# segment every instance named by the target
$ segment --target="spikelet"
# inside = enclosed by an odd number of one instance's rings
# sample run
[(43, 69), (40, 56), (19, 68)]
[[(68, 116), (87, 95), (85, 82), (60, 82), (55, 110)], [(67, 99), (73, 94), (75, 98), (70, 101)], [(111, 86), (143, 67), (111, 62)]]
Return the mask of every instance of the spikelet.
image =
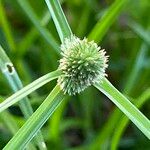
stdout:
[(82, 91), (89, 86), (97, 82), (101, 81), (104, 76), (106, 76), (105, 71), (107, 67), (108, 56), (105, 56), (106, 53), (104, 49), (100, 50), (102, 49), (93, 41), (89, 42), (85, 37), (82, 41), (77, 37), (72, 35), (70, 38), (66, 38), (62, 44), (61, 47), (61, 53), (62, 57), (59, 62), (60, 62), (59, 68), (62, 72), (63, 75), (58, 78), (58, 83), (65, 94), (74, 95), (81, 92)]

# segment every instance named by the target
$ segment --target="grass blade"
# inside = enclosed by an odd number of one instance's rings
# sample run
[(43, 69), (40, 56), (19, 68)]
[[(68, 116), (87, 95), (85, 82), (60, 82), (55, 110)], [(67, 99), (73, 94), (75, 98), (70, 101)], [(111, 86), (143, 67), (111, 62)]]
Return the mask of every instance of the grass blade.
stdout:
[(103, 126), (100, 130), (99, 132), (98, 130), (98, 134), (93, 141), (94, 142), (91, 142), (89, 146), (90, 146), (91, 149), (96, 149), (94, 150), (99, 149), (101, 149), (101, 146), (104, 145), (102, 144), (106, 142), (110, 135), (113, 131), (116, 126), (116, 124), (119, 120), (122, 114), (118, 108), (116, 108), (112, 113), (110, 117), (109, 118), (109, 119)]
[[(122, 112), (117, 108), (115, 108), (115, 109), (111, 114), (108, 121), (104, 124), (102, 129), (99, 131), (97, 136), (93, 142), (91, 144), (92, 149), (94, 147), (95, 149), (100, 147), (104, 142), (106, 142), (116, 127), (116, 124), (118, 127), (118, 123), (122, 116)], [(136, 57), (132, 67), (130, 66), (131, 67), (131, 71), (127, 78), (125, 88), (123, 93), (127, 93), (125, 94), (130, 95), (131, 91), (133, 88), (136, 81), (139, 77), (143, 67), (144, 60), (146, 53), (148, 50), (148, 46), (144, 43), (143, 43), (140, 48), (138, 53)], [(135, 103), (136, 105), (136, 102)]]
[[(16, 124), (16, 120), (14, 118), (9, 112), (10, 111), (5, 110), (4, 112), (0, 114), (0, 120), (2, 120), (7, 129), (11, 132), (12, 135), (16, 135), (15, 134), (19, 129), (18, 125)], [(27, 148), (27, 150), (35, 150), (35, 148), (33, 144), (31, 143), (30, 143)]]
[[(17, 126), (15, 118), (11, 115), (9, 111), (5, 110), (4, 112), (0, 113), (0, 120), (2, 120), (7, 128), (11, 133), (12, 135), (16, 135), (15, 134), (19, 129), (18, 124)], [(35, 146), (31, 143), (29, 143), (27, 149), (28, 150), (36, 150)], [(2, 98), (0, 96), (0, 102), (2, 102)]]
[(142, 39), (144, 39), (142, 40), (150, 46), (150, 34), (149, 30), (144, 30), (144, 28), (139, 24), (135, 22), (130, 20), (128, 24), (131, 29)]
[[(5, 110), (4, 112), (0, 114), (0, 119), (3, 120), (3, 121), (12, 134), (15, 134), (19, 129), (18, 125), (16, 124), (15, 120), (11, 114), (7, 111)], [(2, 99), (0, 95), (0, 102), (2, 102)]]
[[(16, 123), (16, 121), (13, 117), (9, 112), (5, 110), (4, 112), (0, 114), (0, 120), (2, 120), (5, 125), (9, 131), (10, 131), (12, 135), (16, 135), (15, 134), (19, 129), (19, 128)], [(27, 148), (27, 150), (36, 150), (35, 146), (31, 143), (30, 142)]]
[(8, 43), (10, 50), (15, 51), (15, 42), (13, 36), (11, 32), (10, 25), (7, 19), (3, 6), (2, 1), (0, 0), (0, 22), (3, 30)]
[[(118, 122), (116, 129), (115, 129), (116, 131), (112, 138), (111, 143), (111, 148), (112, 150), (116, 150), (118, 146), (121, 136), (125, 130), (130, 120), (125, 116)], [(138, 107), (136, 108), (140, 108), (149, 100), (150, 96), (150, 88), (148, 89), (137, 99), (136, 98), (135, 105), (136, 106)]]
[[(30, 30), (21, 41), (18, 45), (19, 49), (18, 47), (19, 51), (17, 52), (17, 56), (18, 56), (22, 57), (26, 52), (27, 50), (30, 46), (35, 40), (39, 35), (37, 31), (33, 26)], [(41, 26), (44, 27), (48, 24), (51, 19), (51, 17), (49, 11), (46, 11), (42, 18), (40, 22)], [(64, 1), (65, 0), (61, 1), (63, 3)]]
[(85, 32), (87, 28), (90, 15), (91, 11), (91, 9), (88, 4), (86, 4), (83, 10), (81, 15), (79, 24), (78, 24), (76, 32), (78, 36), (85, 36)]
[(45, 84), (56, 78), (61, 75), (61, 73), (58, 69), (57, 71), (52, 72), (45, 75), (34, 81), (17, 92), (8, 98), (3, 102), (0, 105), (0, 112), (1, 112), (17, 102), (31, 93)]
[(39, 130), (52, 114), (61, 102), (63, 100), (64, 96), (64, 95), (61, 91), (59, 86), (56, 86), (53, 90), (48, 96), (45, 100), (35, 112), (24, 125), (20, 129), (16, 134), (9, 142), (4, 148), (4, 150), (8, 150), (15, 149), (20, 150), (24, 149), (26, 145), (35, 135)]
[[(12, 63), (1, 46), (0, 47), (0, 68), (7, 80), (8, 80), (9, 84), (13, 90), (15, 92), (22, 88), (23, 86), (20, 79), (19, 78), (19, 77)], [(20, 104), (21, 109), (23, 112), (26, 118), (28, 118), (32, 113), (32, 109), (27, 98), (25, 98), (24, 101), (21, 101)]]
[(95, 87), (98, 89), (109, 98), (112, 102), (116, 104), (119, 109), (126, 114), (129, 119), (145, 134), (143, 135), (147, 136), (150, 140), (150, 122), (136, 107), (126, 98), (112, 85), (109, 81), (105, 78), (102, 83), (97, 83), (96, 82)]
[[(0, 68), (5, 76), (7, 80), (8, 81), (10, 86), (14, 92), (18, 91), (19, 89), (23, 88), (22, 82), (21, 81), (12, 63), (1, 46), (0, 47)], [(28, 98), (24, 96), (22, 100), (20, 99), (21, 101), (19, 102), (19, 106), (22, 112), (26, 119), (28, 119), (31, 115), (33, 112), (32, 107), (30, 103)], [(35, 138), (36, 141), (40, 149), (41, 150), (46, 150), (46, 146), (45, 144), (41, 133), (39, 133)], [(4, 109), (2, 108), (7, 108), (6, 104), (7, 105), (8, 104), (7, 101), (4, 101), (4, 102), (0, 104), (0, 113), (2, 109), (3, 111)]]
[(55, 52), (59, 53), (59, 46), (55, 39), (54, 38), (49, 32), (46, 28), (42, 27), (42, 26), (38, 18), (32, 9), (27, 0), (17, 0), (19, 4), (24, 11), (35, 26), (45, 40), (50, 46), (52, 46), (55, 51)]
[(54, 144), (56, 144), (58, 149), (60, 149), (59, 144), (58, 144), (61, 139), (60, 138), (60, 127), (62, 119), (63, 113), (66, 107), (66, 104), (67, 106), (69, 100), (67, 96), (66, 97), (59, 107), (55, 112), (51, 118), (49, 124), (49, 133), (51, 133), (50, 136)]
[[(27, 51), (32, 43), (36, 40), (39, 35), (35, 27), (31, 28), (30, 30), (21, 41), (18, 45), (19, 52), (18, 50), (17, 52), (17, 56), (20, 57), (24, 56)], [(45, 27), (48, 23), (51, 17), (50, 16), (49, 12), (47, 11), (44, 15), (41, 21), (40, 22), (43, 27)]]
[(88, 37), (91, 40), (95, 40), (97, 42), (101, 41), (104, 36), (117, 17), (118, 17), (123, 8), (128, 1), (129, 0), (115, 0), (115, 2), (111, 5), (106, 13), (98, 22), (95, 26), (90, 33)]
[(126, 82), (125, 86), (124, 91), (125, 94), (130, 95), (132, 90), (134, 87), (135, 83), (142, 72), (142, 68), (143, 68), (146, 57), (148, 50), (148, 45), (144, 43), (141, 45), (141, 46), (139, 51), (137, 55), (133, 64), (133, 66), (130, 74), (129, 74), (127, 79)]
[(64, 14), (60, 4), (58, 0), (45, 0), (45, 1), (47, 5), (49, 10), (54, 22), (60, 38), (63, 43), (63, 39), (70, 36), (72, 33), (71, 29), (70, 28), (66, 18)]

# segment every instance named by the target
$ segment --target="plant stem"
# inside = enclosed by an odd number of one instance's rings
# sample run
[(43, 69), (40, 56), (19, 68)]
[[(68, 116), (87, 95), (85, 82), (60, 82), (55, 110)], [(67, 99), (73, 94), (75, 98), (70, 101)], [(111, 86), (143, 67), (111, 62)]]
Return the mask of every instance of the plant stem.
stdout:
[(150, 122), (136, 107), (125, 97), (109, 82), (105, 77), (101, 83), (97, 83), (96, 82), (95, 87), (98, 89), (104, 94), (115, 104), (116, 104), (119, 109), (126, 114), (129, 119), (143, 132), (145, 136), (147, 136), (150, 140)]

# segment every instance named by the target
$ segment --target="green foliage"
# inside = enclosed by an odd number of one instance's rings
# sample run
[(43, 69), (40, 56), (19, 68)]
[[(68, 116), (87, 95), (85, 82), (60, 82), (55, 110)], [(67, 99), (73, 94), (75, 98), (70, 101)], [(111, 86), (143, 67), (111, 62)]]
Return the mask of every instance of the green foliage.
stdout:
[[(104, 0), (100, 1), (96, 0), (63, 0), (65, 1), (53, 0), (38, 1), (30, 0), (17, 0), (13, 1), (5, 0), (0, 0), (0, 43), (3, 47), (0, 47), (0, 68), (3, 74), (0, 74), (0, 143), (0, 149), (4, 148), (5, 150), (17, 149), (17, 150), (26, 148), (31, 150), (40, 149), (112, 149), (149, 149), (150, 127), (150, 121), (145, 117), (149, 115), (149, 111), (150, 106), (148, 102), (150, 95), (149, 87), (150, 75), (149, 65), (150, 59), (149, 54), (149, 28), (150, 18), (148, 14), (150, 7), (149, 0), (135, 0), (131, 1), (125, 0), (118, 0), (110, 1)], [(61, 43), (72, 35), (82, 36), (81, 39), (87, 35), (89, 40), (93, 40), (99, 43), (105, 50), (110, 57), (109, 66), (106, 72), (109, 79), (103, 78), (101, 83), (99, 80), (93, 81), (96, 88), (90, 87), (81, 93), (77, 95), (69, 97), (62, 92), (71, 88), (69, 83), (62, 88), (58, 86), (56, 81), (51, 81), (57, 78), (64, 79), (64, 70), (59, 65), (64, 58), (60, 59), (61, 48), (59, 43), (58, 34), (60, 39)], [(78, 59), (78, 61), (70, 60), (70, 51), (74, 49), (71, 45), (64, 55), (69, 56), (65, 62), (72, 64), (78, 62), (84, 68), (80, 57), (74, 53), (72, 58)], [(93, 47), (86, 49), (81, 45), (77, 49), (84, 49), (85, 53)], [(74, 65), (70, 65), (68, 70), (75, 71)], [(85, 74), (87, 82), (89, 73), (87, 71)], [(81, 84), (82, 80), (78, 80), (77, 86)], [(90, 70), (96, 70), (92, 64)], [(143, 106), (142, 113), (138, 110)], [(134, 124), (128, 124), (130, 119)], [(107, 101), (107, 97), (113, 102)], [(12, 95), (11, 88), (15, 93)], [(116, 86), (114, 87), (110, 82), (110, 81)], [(79, 90), (76, 86), (74, 90)], [(98, 54), (94, 57), (98, 58)], [(79, 76), (75, 76), (74, 80)]]
[(54, 89), (48, 96), (45, 100), (36, 111), (24, 125), (10, 141), (4, 149), (17, 149), (19, 150), (24, 149), (25, 145), (32, 139), (39, 130), (41, 127), (47, 120), (58, 106), (61, 102), (64, 97), (63, 93), (60, 90), (59, 86), (56, 86)]
[(69, 37), (72, 33), (72, 32), (69, 26), (65, 16), (64, 15), (64, 14), (59, 2), (56, 0), (45, 0), (45, 1), (47, 5), (51, 15), (52, 15), (54, 23), (55, 23), (56, 27), (57, 30), (61, 40), (63, 43), (64, 38), (65, 38)]
[(101, 81), (100, 83), (96, 83), (95, 86), (97, 88), (103, 93), (111, 100), (112, 100), (113, 103), (116, 104), (117, 107), (123, 112), (127, 115), (127, 117), (140, 129), (150, 140), (150, 122), (136, 107), (126, 98), (116, 89), (113, 86), (107, 79), (104, 79), (101, 84)]
[(99, 21), (92, 30), (88, 37), (89, 39), (93, 39), (98, 42), (102, 40), (103, 36), (105, 35), (107, 31), (110, 27), (111, 25), (115, 20), (115, 18), (117, 18), (124, 6), (128, 1), (129, 0), (114, 0), (116, 1), (112, 4), (104, 15), (102, 19), (99, 20)]

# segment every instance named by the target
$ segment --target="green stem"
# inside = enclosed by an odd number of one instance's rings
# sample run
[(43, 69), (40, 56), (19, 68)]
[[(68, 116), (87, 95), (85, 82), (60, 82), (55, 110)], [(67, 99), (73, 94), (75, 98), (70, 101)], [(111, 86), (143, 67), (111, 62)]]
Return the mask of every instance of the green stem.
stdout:
[(47, 5), (49, 10), (54, 22), (60, 38), (62, 43), (64, 39), (65, 38), (69, 37), (72, 33), (72, 32), (70, 28), (66, 18), (64, 14), (60, 4), (58, 0), (45, 0), (45, 1)]
[(110, 99), (113, 103), (117, 105), (117, 106), (122, 112), (126, 114), (129, 119), (144, 133), (145, 137), (146, 135), (150, 140), (150, 122), (136, 107), (125, 97), (109, 82), (105, 77), (102, 82), (103, 83), (97, 83), (96, 82), (95, 87), (98, 89)]
[(48, 96), (45, 100), (35, 112), (20, 129), (16, 134), (9, 142), (4, 148), (4, 150), (13, 150), (11, 149), (21, 150), (25, 148), (25, 147), (31, 140), (36, 134), (39, 130), (44, 124), (52, 114), (61, 102), (63, 100), (64, 96), (63, 92), (61, 92), (61, 90), (59, 86), (56, 86), (53, 90)]

